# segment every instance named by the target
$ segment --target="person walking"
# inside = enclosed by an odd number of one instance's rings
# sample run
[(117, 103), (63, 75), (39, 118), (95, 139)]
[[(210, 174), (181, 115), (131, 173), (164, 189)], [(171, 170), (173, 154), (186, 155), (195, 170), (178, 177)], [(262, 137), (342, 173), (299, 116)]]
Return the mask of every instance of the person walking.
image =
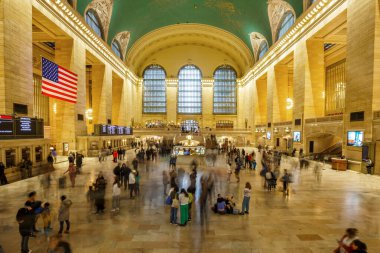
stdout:
[(102, 172), (103, 171), (100, 171), (96, 180), (95, 185), (95, 194), (94, 194), (96, 209), (96, 214), (103, 213), (104, 213), (105, 207), (105, 194), (106, 184), (107, 184)]
[(117, 163), (118, 154), (117, 150), (114, 150), (112, 154), (113, 154), (113, 162), (116, 163)]
[(5, 167), (3, 163), (3, 162), (0, 161), (0, 184), (3, 185), (8, 184), (8, 183), (5, 173)]
[(45, 235), (47, 236), (49, 232), (52, 228), (51, 227), (51, 211), (50, 204), (49, 202), (45, 202), (43, 206), (43, 210), (41, 214), (43, 220), (44, 228)]
[(367, 245), (363, 242), (357, 239), (353, 241), (352, 245), (352, 249), (351, 253), (367, 253)]
[(164, 189), (164, 196), (166, 196), (167, 191), (167, 187), (169, 183), (169, 178), (168, 174), (166, 170), (164, 170), (163, 173), (163, 177), (162, 177)]
[(84, 156), (80, 153), (77, 153), (76, 156), (76, 161), (77, 173), (80, 174), (81, 174), (81, 170), (83, 162), (83, 160)]
[(244, 195), (242, 205), (242, 209), (241, 213), (242, 215), (247, 214), (249, 214), (249, 205), (251, 194), (251, 190), (252, 188), (250, 183), (248, 182), (246, 182), (244, 190)]
[(227, 182), (230, 182), (232, 173), (231, 163), (228, 163), (227, 168)]
[(133, 194), (135, 190), (136, 176), (135, 178), (136, 172), (136, 170), (132, 170), (132, 171), (129, 175), (129, 182), (130, 198), (132, 199), (134, 198), (134, 194)]
[(74, 164), (75, 163), (70, 163), (68, 168), (64, 173), (64, 174), (69, 173), (69, 175), (72, 187), (75, 187), (76, 170), (76, 168)]
[(291, 176), (287, 171), (287, 169), (285, 169), (284, 172), (284, 176), (282, 177), (283, 187), (283, 192), (284, 196), (287, 195), (289, 195), (289, 185), (291, 182)]
[(31, 230), (33, 229), (34, 223), (33, 211), (28, 209), (27, 207), (24, 207), (19, 209), (16, 215), (16, 219), (19, 225), (19, 232), (21, 236), (21, 253), (28, 253), (32, 251), (29, 248), (29, 239), (31, 235)]
[(181, 226), (185, 226), (187, 224), (188, 220), (188, 209), (189, 199), (188, 194), (185, 189), (182, 189), (180, 194), (179, 195), (180, 213), (180, 224)]
[(139, 172), (140, 171), (136, 170), (135, 177), (135, 195), (138, 197), (140, 194), (140, 181), (141, 177)]
[(120, 185), (119, 181), (117, 177), (116, 176), (113, 184), (112, 193), (112, 208), (114, 208), (110, 211), (114, 212), (116, 211), (117, 213), (120, 209), (120, 196), (121, 192)]
[(60, 229), (59, 230), (58, 235), (61, 236), (63, 231), (64, 223), (66, 223), (66, 229), (64, 233), (68, 234), (70, 229), (70, 208), (72, 204), (72, 201), (68, 199), (67, 198), (65, 195), (62, 195), (60, 199), (61, 199), (61, 202), (58, 214), (58, 220), (60, 225)]

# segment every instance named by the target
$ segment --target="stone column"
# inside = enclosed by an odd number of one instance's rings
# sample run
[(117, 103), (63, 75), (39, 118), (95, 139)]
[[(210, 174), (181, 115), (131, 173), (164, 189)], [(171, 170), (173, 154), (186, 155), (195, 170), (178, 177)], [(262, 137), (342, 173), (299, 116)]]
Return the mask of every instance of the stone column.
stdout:
[[(294, 55), (294, 87), (293, 92), (294, 96), (293, 119), (303, 119), (321, 117), (325, 115), (324, 110), (324, 89), (325, 77), (324, 54), (324, 47), (322, 41), (311, 40), (309, 41), (301, 41), (295, 46)], [(304, 131), (302, 131), (302, 144), (294, 144), (297, 149), (302, 148), (305, 150), (306, 145), (305, 140)], [(294, 129), (301, 130), (300, 126), (294, 126)], [(302, 120), (302, 126), (304, 126), (304, 122)]]
[(124, 107), (121, 106), (124, 105), (124, 101), (122, 98), (124, 92), (123, 89), (123, 80), (115, 73), (113, 73), (112, 76), (112, 124), (117, 125), (123, 125), (122, 122), (124, 118), (123, 112), (125, 111)]
[(92, 81), (93, 103), (93, 112), (94, 124), (107, 124), (107, 120), (112, 118), (112, 70), (110, 66), (102, 64), (94, 64), (92, 67)]
[(78, 75), (78, 92), (77, 103), (75, 104), (70, 103), (56, 99), (49, 98), (50, 108), (52, 108), (52, 112), (50, 114), (50, 118), (52, 129), (52, 141), (57, 147), (58, 153), (62, 153), (64, 142), (69, 143), (69, 150), (76, 150), (76, 135), (86, 135), (86, 126), (85, 121), (77, 121), (77, 115), (80, 114), (85, 115), (86, 97), (86, 87), (85, 52), (84, 46), (77, 41), (69, 40), (60, 40), (56, 41), (55, 58), (55, 62), (59, 65), (70, 70)]
[(215, 127), (213, 117), (213, 83), (207, 82), (203, 82), (202, 80), (202, 118), (201, 127), (206, 128), (204, 127), (209, 127), (213, 128)]
[(177, 93), (178, 83), (178, 79), (174, 79), (176, 80), (170, 80), (170, 82), (167, 81), (166, 95), (167, 105), (166, 103), (167, 109), (167, 120), (168, 122), (172, 121), (175, 123), (177, 123)]
[(2, 0), (0, 3), (0, 114), (13, 114), (13, 103), (17, 103), (27, 105), (28, 109), (28, 116), (33, 116), (33, 93), (32, 82), (33, 78), (32, 65), (32, 5), (31, 1), (19, 0)]
[[(373, 111), (380, 110), (380, 87), (379, 83), (380, 79), (380, 56), (378, 52), (380, 51), (380, 29), (379, 6), (378, 1), (372, 0), (360, 0), (362, 1), (349, 0), (347, 7), (347, 45), (346, 74), (347, 82), (346, 87), (344, 123), (344, 152), (347, 158), (360, 161), (361, 157), (361, 148), (347, 147), (345, 144), (347, 140), (346, 134), (348, 130), (364, 130), (364, 138), (365, 142), (371, 142), (377, 140), (380, 136), (380, 131), (373, 132)], [(364, 121), (356, 122), (350, 122), (350, 113), (364, 111)], [(379, 154), (375, 163), (375, 172), (380, 173)], [(370, 155), (373, 160), (374, 152), (378, 153), (380, 150), (377, 146), (376, 150), (370, 149)]]

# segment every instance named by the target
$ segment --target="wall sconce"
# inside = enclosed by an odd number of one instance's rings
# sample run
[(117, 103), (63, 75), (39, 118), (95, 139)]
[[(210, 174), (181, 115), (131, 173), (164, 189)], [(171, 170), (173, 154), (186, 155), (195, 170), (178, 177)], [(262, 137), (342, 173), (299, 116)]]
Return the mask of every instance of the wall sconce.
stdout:
[(274, 130), (274, 133), (278, 133), (279, 132), (278, 128), (274, 128), (273, 132)]
[(86, 110), (86, 118), (91, 121), (92, 119), (93, 121), (93, 110), (90, 108)]
[(55, 115), (57, 112), (57, 105), (55, 102), (53, 105), (53, 111)]
[(286, 127), (285, 130), (286, 133), (290, 133), (291, 129), (288, 127)]

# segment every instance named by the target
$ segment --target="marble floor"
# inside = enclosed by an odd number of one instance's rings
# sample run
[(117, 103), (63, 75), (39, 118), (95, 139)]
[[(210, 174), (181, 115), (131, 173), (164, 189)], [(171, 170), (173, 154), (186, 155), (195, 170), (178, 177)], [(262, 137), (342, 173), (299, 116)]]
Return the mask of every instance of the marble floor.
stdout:
[[(18, 228), (15, 217), (17, 211), (25, 201), (27, 193), (33, 190), (37, 191), (39, 200), (49, 201), (56, 213), (61, 193), (67, 195), (73, 202), (71, 213), (72, 228), (70, 235), (64, 235), (63, 239), (70, 242), (75, 253), (120, 253), (124, 252), (165, 253), (177, 252), (280, 253), (331, 253), (336, 246), (336, 239), (340, 238), (347, 227), (355, 227), (359, 229), (361, 239), (368, 244), (369, 252), (380, 252), (380, 177), (361, 174), (354, 172), (337, 172), (327, 168), (323, 170), (322, 181), (317, 183), (312, 169), (297, 172), (290, 197), (284, 198), (280, 191), (268, 192), (262, 188), (261, 178), (258, 174), (242, 171), (242, 178), (239, 184), (234, 180), (230, 183), (226, 183), (226, 170), (223, 157), (219, 157), (214, 168), (203, 166), (202, 171), (214, 170), (218, 178), (214, 192), (224, 194), (234, 194), (240, 206), (244, 184), (248, 180), (253, 186), (253, 195), (251, 199), (249, 215), (215, 215), (209, 211), (207, 222), (201, 226), (198, 210), (194, 210), (193, 221), (185, 227), (181, 227), (169, 224), (169, 209), (164, 204), (162, 177), (162, 170), (167, 169), (169, 163), (165, 157), (156, 162), (147, 162), (139, 165), (141, 174), (141, 196), (135, 199), (129, 199), (124, 191), (122, 195), (120, 215), (110, 214), (112, 169), (115, 166), (110, 159), (100, 165), (96, 158), (85, 158), (83, 173), (77, 177), (77, 186), (73, 188), (58, 189), (57, 181), (67, 166), (67, 162), (56, 164), (56, 170), (52, 175), (52, 185), (45, 189), (41, 183), (42, 176), (32, 178), (0, 187), (0, 241), (5, 253), (20, 253)], [(90, 205), (86, 202), (86, 190), (101, 169), (108, 179), (106, 203), (107, 209), (104, 215), (92, 214)], [(47, 248), (47, 239), (42, 233), (30, 240), (30, 248), (36, 253), (45, 253)], [(56, 233), (58, 225), (55, 217), (53, 228)], [(127, 157), (130, 161), (133, 155), (130, 150)], [(38, 227), (42, 227), (40, 218)]]

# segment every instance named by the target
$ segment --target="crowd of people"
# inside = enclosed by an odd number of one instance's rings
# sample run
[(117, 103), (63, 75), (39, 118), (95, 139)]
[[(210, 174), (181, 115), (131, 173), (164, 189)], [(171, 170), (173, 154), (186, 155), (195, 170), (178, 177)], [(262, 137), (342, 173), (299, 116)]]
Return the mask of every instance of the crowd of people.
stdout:
[[(200, 168), (196, 160), (192, 161), (188, 170), (178, 167), (176, 163), (176, 157), (170, 157), (168, 169), (162, 171), (163, 192), (166, 206), (170, 209), (169, 214), (169, 223), (174, 225), (185, 226), (191, 222), (194, 215), (195, 205), (199, 206), (201, 225), (207, 220), (207, 209), (221, 215), (234, 214), (246, 215), (250, 214), (250, 201), (253, 194), (253, 188), (250, 182), (246, 182), (241, 192), (234, 192), (240, 195), (236, 200), (233, 194), (229, 193), (225, 195), (219, 194), (214, 198), (216, 176), (212, 170), (205, 171)], [(43, 222), (43, 232), (50, 241), (48, 253), (57, 253), (64, 248), (64, 252), (71, 252), (70, 244), (62, 240), (62, 234), (70, 234), (70, 213), (73, 203), (67, 195), (60, 195), (60, 204), (57, 215), (59, 226), (57, 234), (53, 236), (53, 208), (50, 203), (37, 200), (37, 192), (31, 192), (23, 207), (18, 210), (16, 217), (19, 227), (19, 232), (21, 236), (21, 253), (32, 252), (29, 248), (29, 239), (36, 236), (39, 231), (36, 227), (37, 220), (41, 218)], [(280, 180), (284, 196), (288, 196), (290, 191), (290, 185), (294, 180), (291, 168), (299, 166), (300, 159), (296, 165), (290, 158), (282, 157), (269, 149), (260, 149), (256, 153), (234, 147), (226, 150), (227, 184), (232, 182), (231, 176), (234, 172), (237, 184), (241, 179), (241, 170), (246, 170), (255, 173), (257, 166), (257, 160), (261, 160), (259, 175), (263, 178), (263, 187), (268, 191), (276, 190)], [(111, 214), (116, 214), (120, 212), (120, 200), (123, 190), (129, 194), (129, 199), (133, 199), (139, 196), (141, 176), (139, 172), (139, 164), (148, 161), (155, 161), (158, 155), (151, 151), (148, 156), (148, 149), (139, 148), (131, 162), (125, 160), (125, 153), (121, 150), (116, 150), (112, 154), (115, 159), (115, 152), (117, 165), (113, 169), (113, 177), (110, 194), (112, 198)], [(92, 212), (99, 215), (104, 214), (106, 209), (107, 180), (102, 171), (97, 174), (95, 182), (88, 187), (87, 198)], [(338, 248), (333, 252), (340, 253), (366, 253), (367, 248), (365, 244), (357, 238), (358, 231), (351, 227), (338, 242)], [(83, 164), (83, 156), (79, 154), (70, 154), (68, 167), (64, 174), (68, 173), (72, 187), (75, 187), (75, 178)], [(317, 163), (314, 167), (316, 178), (320, 180), (321, 165)], [(284, 161), (289, 164), (285, 169), (283, 165)], [(1, 176), (1, 162), (0, 164), (0, 180)], [(237, 204), (240, 199), (241, 207)], [(144, 152), (142, 158), (140, 152)]]

